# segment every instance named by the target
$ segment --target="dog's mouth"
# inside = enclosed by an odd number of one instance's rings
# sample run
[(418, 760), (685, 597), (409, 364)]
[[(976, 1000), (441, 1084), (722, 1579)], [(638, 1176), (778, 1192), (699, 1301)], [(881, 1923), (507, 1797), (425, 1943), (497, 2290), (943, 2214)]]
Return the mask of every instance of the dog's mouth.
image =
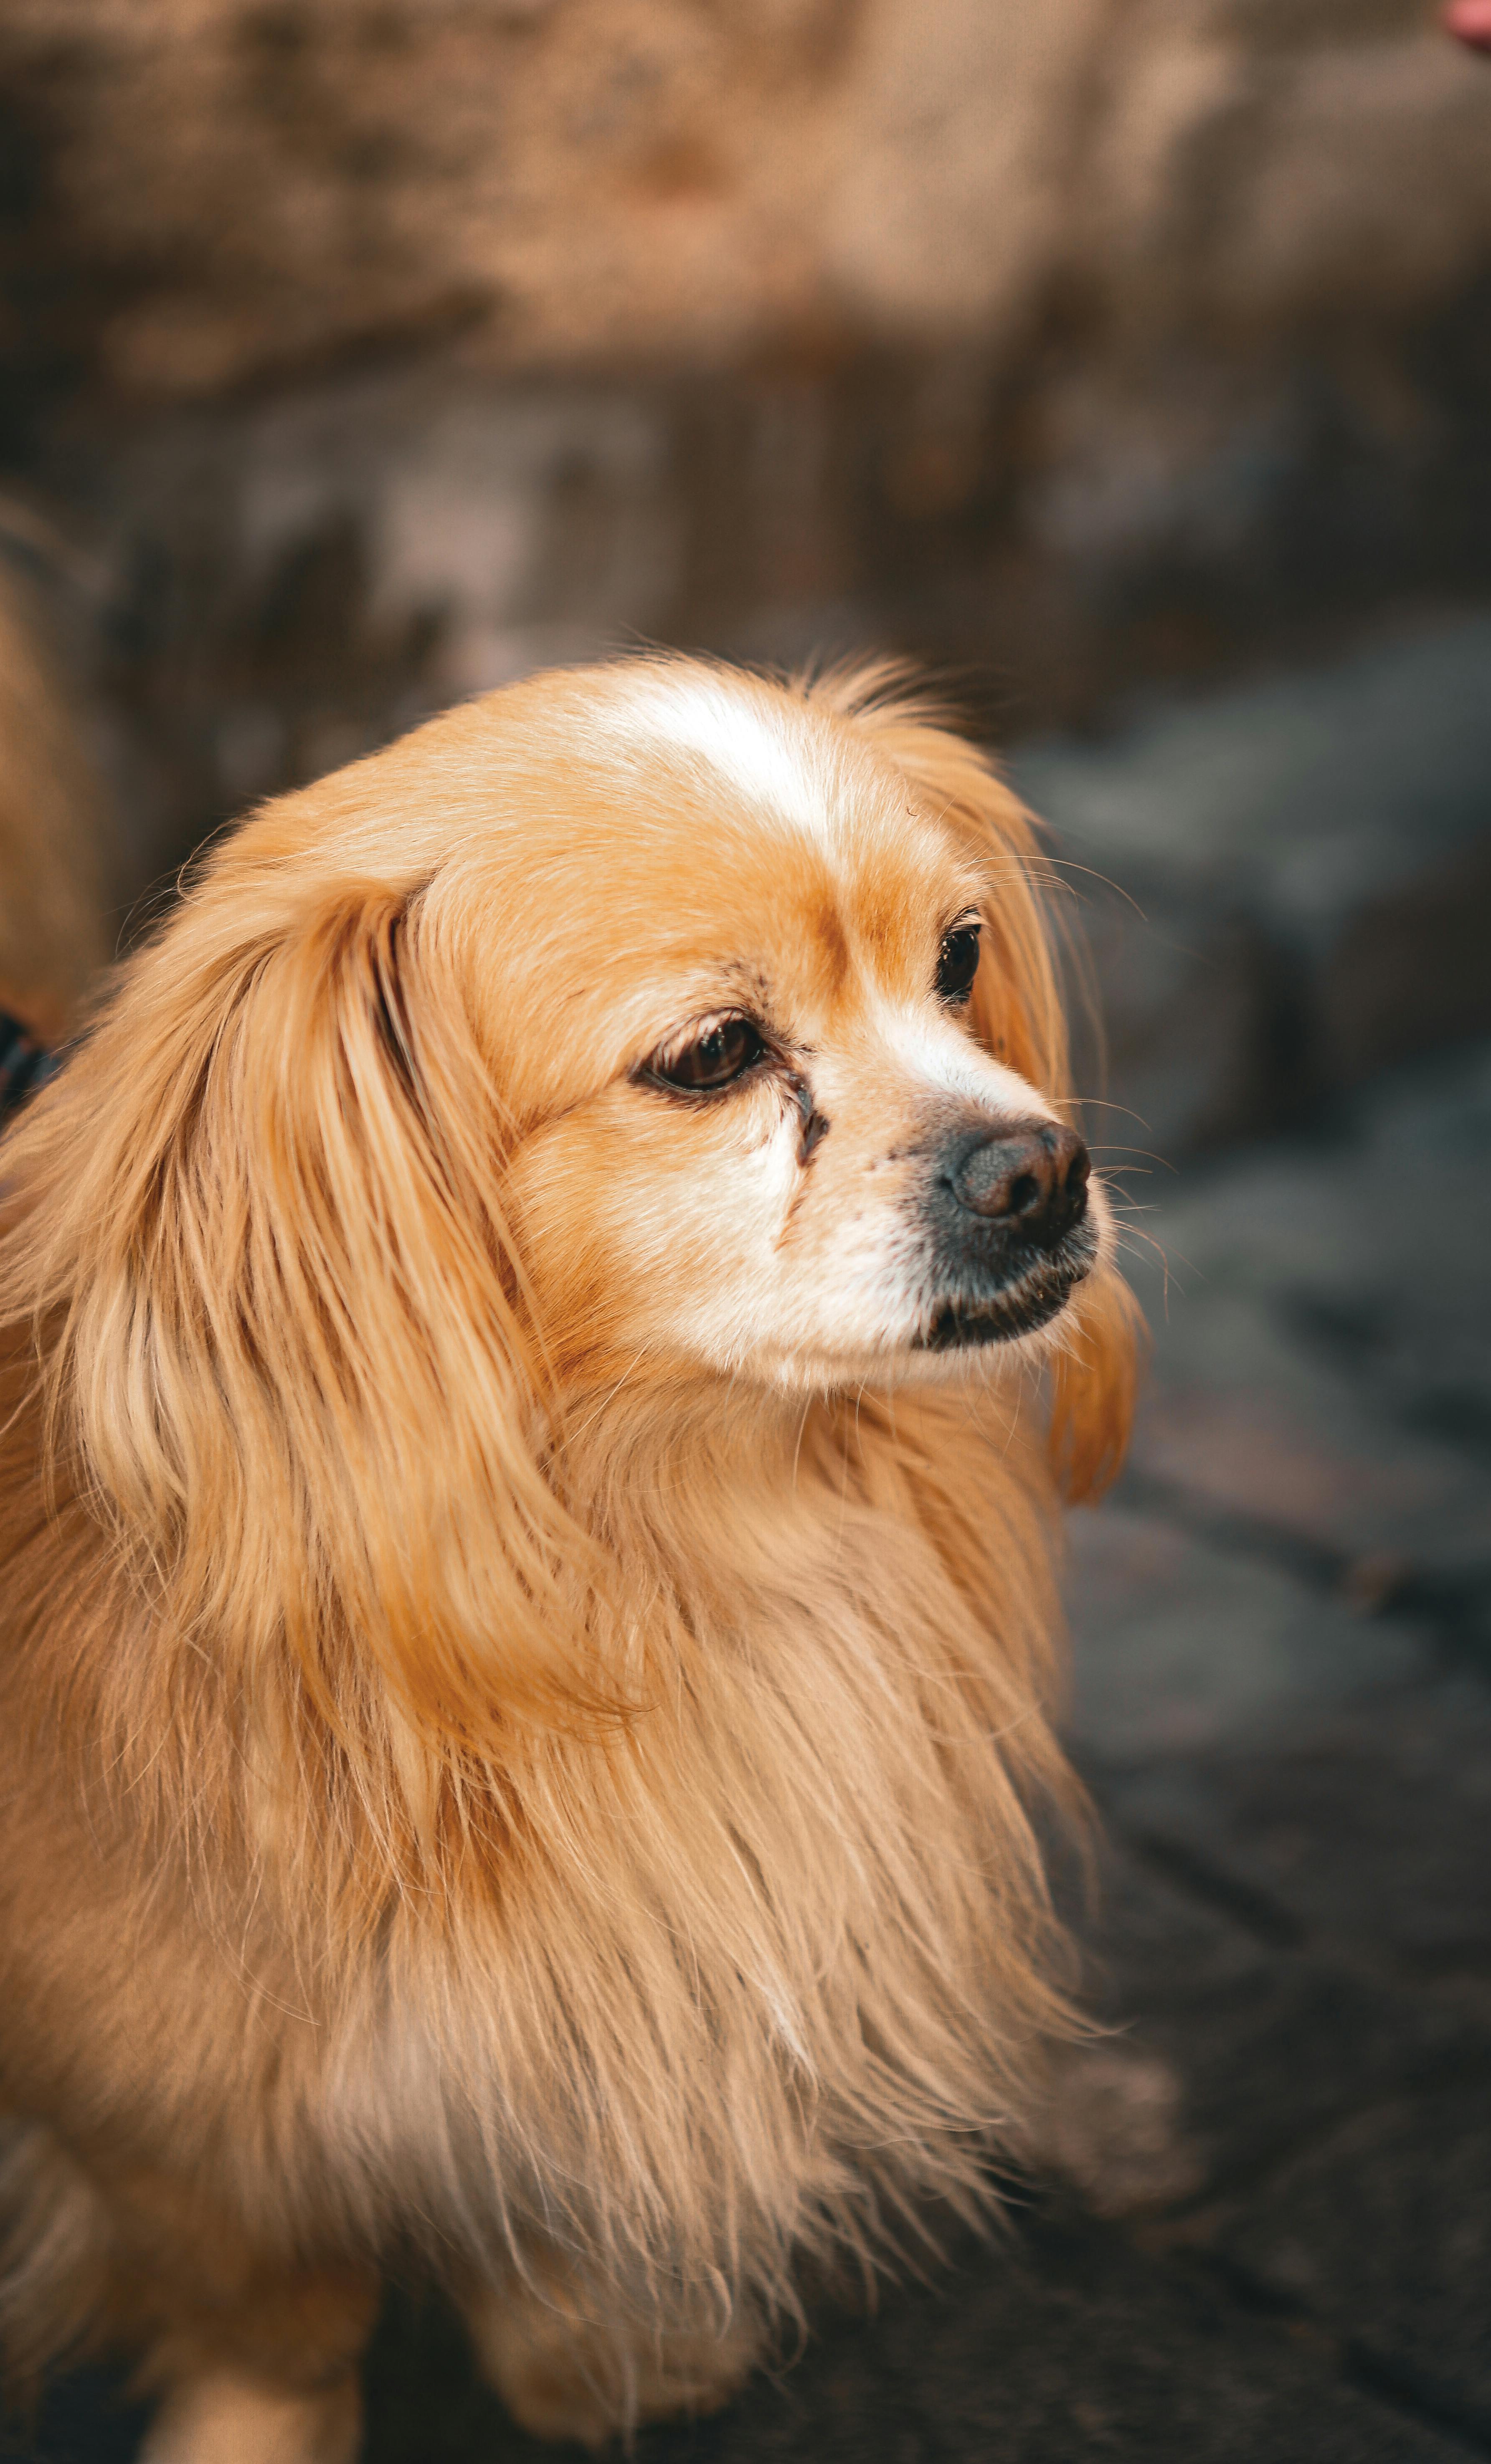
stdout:
[(937, 1353), (983, 1347), (1012, 1341), (1039, 1331), (1057, 1316), (1077, 1286), (1085, 1279), (1096, 1260), (1098, 1243), (1088, 1225), (1085, 1224), (1054, 1252), (1029, 1259), (1003, 1286), (992, 1290), (963, 1289), (940, 1298), (912, 1341), (915, 1350)]

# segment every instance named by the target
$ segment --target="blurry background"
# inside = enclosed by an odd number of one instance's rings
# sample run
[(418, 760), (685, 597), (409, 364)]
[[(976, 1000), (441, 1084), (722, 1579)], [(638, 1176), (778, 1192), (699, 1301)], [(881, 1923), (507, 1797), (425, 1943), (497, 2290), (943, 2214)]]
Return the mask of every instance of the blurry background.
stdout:
[[(778, 661), (886, 646), (933, 660), (1044, 815), (1109, 1013), (1108, 1111), (1090, 1034), (1080, 1062), (1092, 1136), (1129, 1192), (1131, 1261), (1157, 1339), (1132, 1469), (1110, 1507), (1075, 1524), (1076, 1744), (1106, 1812), (1112, 1853), (1094, 1987), (1128, 2031), (1072, 2074), (1051, 2196), (1011, 2249), (819, 2343), (784, 2392), (763, 2385), (716, 2429), (642, 2441), (658, 2458), (831, 2459), (1414, 2464), (1491, 2453), (1491, 62), (1453, 44), (1424, 0), (4, 0), (0, 20), (0, 566), (77, 681), (77, 726), (51, 734), (35, 629), (0, 630), (0, 979), (55, 1019), (153, 884), (248, 803), (348, 759), (441, 704), (541, 664), (651, 641)], [(396, 2313), (371, 2365), (373, 2455), (395, 2464), (519, 2453), (439, 2329)], [(135, 2432), (75, 2382), (28, 2455), (125, 2457)]]
[[(1362, 986), (1381, 963), (1370, 909), (1402, 868), (1380, 843), (1384, 710), (1407, 713), (1409, 775), (1448, 737), (1430, 871), (1464, 865), (1466, 771), (1484, 777), (1489, 635), (1443, 628), (1491, 584), (1491, 71), (1448, 39), (1420, 0), (9, 0), (0, 16), (0, 482), (11, 559), (47, 574), (89, 683), (115, 809), (117, 906), (247, 803), (342, 761), (442, 702), (541, 664), (647, 639), (774, 659), (888, 644), (951, 666), (983, 727), (1007, 747), (1054, 731), (1109, 732), (1153, 692), (1278, 671), (1413, 628), (1409, 669), (1367, 658), (1315, 721), (1287, 693), (1230, 704), (1217, 743), (1151, 730), (1124, 763), (1116, 804), (1089, 764), (1029, 773), (1080, 859), (1138, 880), (1153, 929), (1143, 953), (1099, 892), (1089, 914), (1114, 992), (1119, 1078), (1167, 1149), (1259, 1127), (1327, 1080), (1491, 1017), (1479, 942), (1424, 983)], [(1287, 869), (1333, 781), (1319, 772), (1321, 730), (1358, 748), (1337, 809), (1359, 805), (1372, 848)], [(1463, 935), (1465, 885), (1457, 872), (1444, 914)]]

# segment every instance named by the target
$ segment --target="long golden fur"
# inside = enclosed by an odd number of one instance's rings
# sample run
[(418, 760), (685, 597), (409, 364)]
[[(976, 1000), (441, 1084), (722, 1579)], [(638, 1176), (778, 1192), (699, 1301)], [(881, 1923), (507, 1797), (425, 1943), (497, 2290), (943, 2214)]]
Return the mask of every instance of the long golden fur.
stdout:
[[(524, 2421), (595, 2439), (647, 2414), (720, 2401), (792, 2307), (802, 2255), (873, 2256), (936, 2207), (976, 2208), (1064, 2007), (1036, 1826), (1063, 1791), (1052, 1565), (1054, 1494), (1100, 1485), (1123, 1450), (1132, 1339), (1098, 1194), (1099, 1260), (1047, 1332), (969, 1353), (915, 1353), (900, 1318), (918, 1138), (959, 1103), (1061, 1117), (1067, 1089), (1062, 1019), (1031, 825), (982, 759), (876, 671), (787, 687), (653, 659), (536, 679), (448, 714), (384, 753), (261, 810), (217, 847), (4, 1148), (0, 1312), (10, 1331), (0, 1508), (0, 2102), (10, 2114), (4, 2336), (22, 2375), (90, 2336), (133, 2346), (162, 2402), (149, 2452), (159, 2464), (333, 2464), (357, 2451), (356, 2365), (385, 2266), (418, 2245), (465, 2302), (480, 2358)], [(716, 1105), (677, 1103), (642, 1067), (680, 1027), (746, 999), (789, 1021), (800, 1070)], [(984, 952), (967, 1016), (941, 1015), (928, 988), (950, 917), (975, 902)]]

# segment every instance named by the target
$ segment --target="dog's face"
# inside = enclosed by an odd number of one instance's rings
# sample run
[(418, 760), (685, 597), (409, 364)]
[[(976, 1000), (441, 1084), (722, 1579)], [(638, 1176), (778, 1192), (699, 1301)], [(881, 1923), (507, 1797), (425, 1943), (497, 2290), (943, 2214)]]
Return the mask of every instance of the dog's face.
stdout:
[(1039, 1089), (994, 1058), (976, 1029), (999, 1007), (998, 869), (852, 721), (747, 678), (651, 664), (599, 675), (581, 726), (558, 732), (546, 795), (532, 798), (518, 837), (493, 836), (486, 883), (464, 879), (461, 895), (494, 920), (473, 997), (516, 1126), (504, 1194), (547, 1347), (567, 1379), (604, 1379), (678, 1364), (794, 1387), (944, 1373), (956, 1355), (997, 1345), (1029, 1347), (1101, 1256), (1107, 1220), (1082, 1144)]

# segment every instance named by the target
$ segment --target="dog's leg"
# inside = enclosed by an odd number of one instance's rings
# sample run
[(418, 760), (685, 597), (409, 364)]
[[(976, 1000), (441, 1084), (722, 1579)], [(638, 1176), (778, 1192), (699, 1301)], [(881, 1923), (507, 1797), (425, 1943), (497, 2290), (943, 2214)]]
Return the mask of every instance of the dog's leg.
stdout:
[(222, 2206), (164, 2174), (139, 2171), (121, 2177), (87, 2167), (41, 2124), (11, 2123), (0, 2133), (0, 2356), (19, 2385), (33, 2384), (68, 2350), (109, 2349), (141, 2357), (137, 2385), (160, 2402), (143, 2452), (143, 2464), (352, 2464), (360, 2442), (359, 2362), (376, 2317), (381, 2286), (371, 2269), (343, 2265), (308, 2269), (278, 2260)]
[(379, 2288), (373, 2276), (349, 2269), (296, 2273), (247, 2257), (225, 2270), (219, 2251), (219, 2272), (209, 2301), (190, 2299), (178, 2269), (169, 2294), (160, 2285), (148, 2299), (156, 2316), (146, 2347), (142, 2383), (161, 2390), (161, 2405), (143, 2450), (143, 2464), (354, 2464), (362, 2429), (358, 2364), (376, 2314)]
[(476, 2284), (464, 2290), (463, 2305), (480, 2369), (520, 2427), (541, 2438), (573, 2440), (595, 2449), (642, 2422), (716, 2411), (739, 2389), (759, 2356), (764, 2338), (753, 2318), (737, 2315), (721, 2331), (707, 2324), (648, 2327), (606, 2315), (603, 2292), (588, 2292), (554, 2267), (531, 2283)]
[(356, 2375), (344, 2372), (332, 2387), (312, 2392), (277, 2387), (228, 2369), (208, 2367), (175, 2385), (160, 2408), (142, 2450), (142, 2464), (354, 2464), (361, 2443), (361, 2404)]
[(120, 2232), (107, 2321), (111, 2340), (143, 2355), (137, 2384), (160, 2402), (143, 2451), (143, 2464), (353, 2464), (362, 2438), (358, 2365), (376, 2318), (381, 2286), (371, 2270), (353, 2265), (297, 2266), (262, 2249), (221, 2212), (211, 2216), (171, 2184), (135, 2180), (113, 2206)]

